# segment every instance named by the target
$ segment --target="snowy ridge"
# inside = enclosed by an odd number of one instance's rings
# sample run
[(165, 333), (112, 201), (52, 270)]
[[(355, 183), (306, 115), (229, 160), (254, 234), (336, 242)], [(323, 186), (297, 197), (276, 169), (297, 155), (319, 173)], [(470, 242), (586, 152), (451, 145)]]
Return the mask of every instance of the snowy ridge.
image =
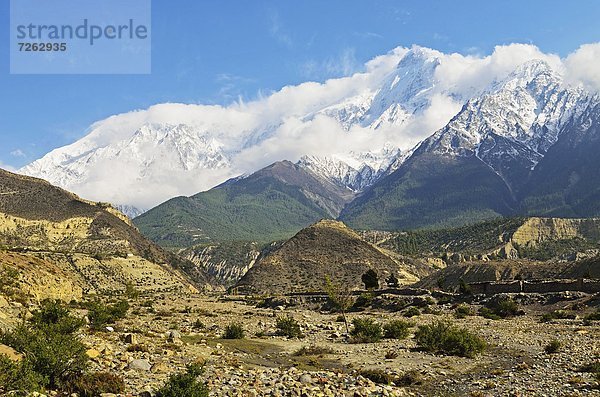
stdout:
[[(366, 72), (322, 83), (307, 83), (282, 89), (263, 99), (248, 103), (236, 103), (228, 107), (175, 104), (160, 104), (147, 109), (110, 117), (91, 126), (87, 135), (73, 144), (57, 149), (22, 169), (21, 173), (42, 178), (92, 200), (112, 202), (130, 214), (137, 214), (137, 208), (150, 208), (174, 196), (191, 195), (210, 188), (239, 175), (247, 175), (275, 161), (289, 160), (338, 185), (359, 192), (400, 167), (411, 156), (425, 151), (450, 156), (477, 156), (507, 181), (514, 172), (533, 169), (551, 146), (555, 144), (565, 123), (582, 112), (591, 96), (581, 88), (566, 86), (560, 69), (538, 58), (507, 68), (505, 62), (492, 73), (477, 75), (474, 59), (415, 46), (410, 49), (399, 49), (366, 65)], [(478, 68), (491, 68), (491, 60), (481, 59)]]

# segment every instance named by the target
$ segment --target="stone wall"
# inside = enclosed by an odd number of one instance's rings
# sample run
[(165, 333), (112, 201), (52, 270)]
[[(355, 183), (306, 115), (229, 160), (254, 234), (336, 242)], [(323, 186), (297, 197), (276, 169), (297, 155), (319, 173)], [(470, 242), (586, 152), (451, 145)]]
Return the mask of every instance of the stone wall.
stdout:
[(571, 291), (577, 291), (589, 293), (600, 293), (600, 280), (594, 279), (555, 279), (551, 280), (539, 280), (523, 281), (519, 280), (504, 282), (486, 282), (469, 284), (473, 294), (479, 294), (492, 295), (502, 293), (545, 293)]

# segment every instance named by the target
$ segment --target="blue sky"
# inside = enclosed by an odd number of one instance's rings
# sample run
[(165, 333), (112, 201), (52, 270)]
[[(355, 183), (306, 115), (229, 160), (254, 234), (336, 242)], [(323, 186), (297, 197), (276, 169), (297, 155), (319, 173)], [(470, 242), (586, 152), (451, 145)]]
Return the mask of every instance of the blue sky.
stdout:
[(600, 41), (600, 2), (595, 0), (563, 1), (365, 1), (342, 0), (264, 1), (152, 0), (152, 73), (148, 75), (10, 75), (8, 53), (9, 1), (3, 0), (0, 6), (0, 131), (2, 138), (0, 149), (0, 163), (19, 167), (41, 156), (52, 149), (72, 142), (83, 135), (90, 124), (111, 115), (164, 102), (209, 103), (226, 104), (240, 97), (247, 100), (287, 85), (310, 80), (320, 81), (358, 71), (364, 62), (395, 47), (416, 44), (448, 52), (489, 54), (495, 45), (517, 42), (537, 45), (543, 51), (565, 56), (583, 44)]

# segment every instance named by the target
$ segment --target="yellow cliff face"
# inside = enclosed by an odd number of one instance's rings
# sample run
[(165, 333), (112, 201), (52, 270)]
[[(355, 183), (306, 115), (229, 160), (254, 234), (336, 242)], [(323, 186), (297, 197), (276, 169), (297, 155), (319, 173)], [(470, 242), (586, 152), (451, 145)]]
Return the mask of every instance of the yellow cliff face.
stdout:
[(597, 234), (600, 229), (600, 219), (578, 219), (556, 218), (544, 218), (534, 217), (526, 220), (524, 224), (517, 229), (513, 235), (511, 241), (519, 245), (528, 246), (535, 246), (544, 241), (553, 240), (569, 239), (578, 237), (585, 238)]
[(94, 219), (81, 217), (73, 218), (60, 222), (53, 222), (42, 220), (29, 220), (0, 213), (0, 234), (17, 236), (25, 239), (29, 241), (33, 244), (46, 242), (51, 245), (56, 245), (68, 239), (74, 239), (78, 240), (85, 239), (89, 236), (89, 229)]

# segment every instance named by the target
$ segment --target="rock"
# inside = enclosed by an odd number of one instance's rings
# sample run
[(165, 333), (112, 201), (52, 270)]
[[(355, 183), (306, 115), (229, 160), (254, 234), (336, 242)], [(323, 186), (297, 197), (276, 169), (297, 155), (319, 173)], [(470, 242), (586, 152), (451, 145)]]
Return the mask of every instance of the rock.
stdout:
[(304, 374), (300, 376), (299, 381), (304, 384), (307, 384), (312, 383), (312, 379), (310, 375), (306, 374)]
[(0, 344), (0, 355), (4, 355), (8, 356), (9, 359), (15, 362), (19, 361), (22, 359), (22, 355), (20, 355), (17, 351), (10, 347), (2, 344)]
[(89, 349), (86, 351), (86, 355), (91, 359), (94, 359), (99, 357), (101, 353), (98, 350), (94, 349)]
[(129, 333), (131, 334), (126, 334), (124, 339), (125, 343), (132, 344), (137, 344), (138, 342), (138, 340), (137, 335), (133, 334)]
[(135, 359), (128, 364), (128, 369), (138, 370), (143, 371), (150, 371), (152, 367), (152, 366), (148, 360), (144, 359)]
[(106, 326), (108, 327), (105, 327), (105, 330), (109, 332), (114, 332), (114, 328), (110, 326)]
[(152, 366), (151, 371), (153, 373), (166, 373), (170, 371), (169, 367), (163, 362), (158, 362), (160, 363), (156, 363)]

